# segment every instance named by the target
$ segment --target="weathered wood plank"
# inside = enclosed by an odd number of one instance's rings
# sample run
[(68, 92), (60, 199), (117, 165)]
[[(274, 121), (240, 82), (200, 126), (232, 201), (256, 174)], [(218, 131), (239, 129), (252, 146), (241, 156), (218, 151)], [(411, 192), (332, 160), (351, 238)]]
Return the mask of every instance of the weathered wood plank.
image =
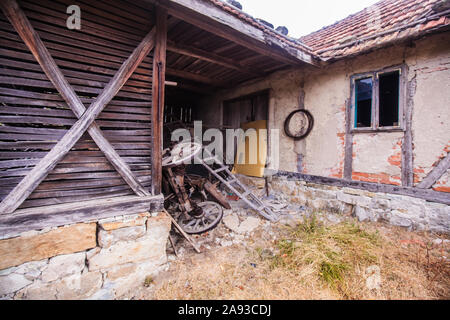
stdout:
[[(135, 34), (141, 31), (140, 29), (143, 25), (148, 26), (154, 23), (148, 19), (142, 18), (142, 16), (150, 12), (146, 11), (136, 12), (131, 16), (127, 14), (127, 18), (122, 17), (124, 11), (126, 11), (131, 6), (123, 4), (120, 9), (115, 10), (111, 14), (111, 5), (107, 6), (101, 3), (96, 3), (93, 7), (93, 3), (83, 1), (82, 11), (83, 9), (83, 19), (98, 24), (101, 20), (101, 24), (114, 29), (108, 29), (109, 32), (120, 31), (126, 31), (130, 37)], [(31, 10), (56, 17), (64, 20), (67, 18), (64, 14), (69, 5), (73, 4), (73, 0), (59, 0), (58, 2), (52, 1), (39, 1), (39, 5), (25, 1), (21, 2), (23, 7)], [(97, 25), (96, 28), (100, 29), (102, 27)]]
[(165, 85), (166, 63), (167, 31), (167, 10), (157, 7), (156, 8), (156, 35), (153, 66), (153, 82), (152, 91), (153, 89), (152, 128), (153, 155), (152, 164), (152, 194), (156, 195), (161, 193), (162, 173), (163, 125), (164, 109)]
[[(121, 24), (114, 28), (103, 25), (104, 22), (109, 22), (101, 15), (91, 15), (83, 6), (83, 24), (86, 29), (86, 33), (91, 34), (109, 39), (108, 36), (113, 37), (119, 41), (124, 41), (124, 43), (129, 43), (129, 40), (139, 41), (142, 38), (136, 33), (140, 33), (140, 29), (136, 29), (128, 28), (128, 32), (123, 32), (127, 25)], [(65, 13), (67, 6), (54, 1), (46, 1), (40, 0), (39, 5), (25, 1), (21, 2), (21, 6), (26, 12), (30, 19), (35, 19), (52, 24), (60, 25), (66, 21), (67, 17)], [(134, 16), (133, 21), (139, 17)], [(150, 22), (146, 21), (146, 25)], [(70, 2), (65, 2), (69, 5)]]
[[(40, 159), (48, 153), (44, 151), (0, 151), (0, 160), (7, 159), (35, 158)], [(101, 151), (91, 150), (78, 150), (76, 151), (71, 151), (70, 154), (73, 158), (80, 157), (102, 157), (103, 153)], [(121, 156), (146, 156), (151, 157), (151, 152), (149, 149), (143, 150), (127, 150), (129, 149), (123, 150), (123, 149), (116, 152)]]
[[(34, 87), (40, 88), (53, 89), (54, 87), (50, 81), (40, 80), (8, 76), (0, 76), (0, 84), (15, 85)], [(142, 93), (122, 91), (117, 94), (117, 97), (121, 97), (142, 100), (146, 101), (151, 100), (151, 95)], [(102, 93), (102, 88), (98, 87), (91, 87), (83, 85), (75, 85), (75, 84), (71, 87), (77, 92), (82, 93), (86, 93), (96, 95)], [(0, 48), (0, 55), (2, 50)]]
[(69, 151), (88, 128), (92, 125), (93, 129), (89, 129), (91, 135), (108, 158), (121, 174), (126, 172), (124, 179), (134, 188), (137, 194), (142, 195), (148, 194), (137, 182), (129, 168), (123, 166), (123, 162), (103, 136), (94, 122), (96, 118), (122, 87), (140, 64), (153, 48), (155, 39), (155, 30), (150, 31), (120, 68), (112, 79), (86, 112), (84, 106), (69, 85), (37, 34), (15, 0), (4, 0), (0, 5), (5, 14), (45, 71), (65, 100), (73, 107), (80, 118), (56, 145), (11, 192), (0, 204), (0, 214), (11, 213), (18, 208), (39, 184), (44, 180), (46, 176)]
[(92, 194), (88, 196), (88, 197), (84, 194), (80, 196), (72, 196), (52, 198), (27, 199), (19, 208), (20, 209), (39, 207), (45, 206), (62, 204), (67, 203), (71, 203), (81, 201), (97, 199), (105, 199), (126, 196), (130, 196), (135, 194), (128, 186), (128, 190), (118, 191), (109, 191), (105, 193)]
[(157, 196), (145, 196), (143, 197), (131, 196), (112, 198), (101, 200), (97, 199), (90, 201), (86, 201), (75, 203), (56, 205), (46, 207), (22, 209), (18, 210), (12, 215), (0, 215), (0, 238), (7, 238), (12, 237), (26, 231), (42, 229), (48, 227), (54, 227), (82, 222), (96, 221), (100, 219), (148, 211), (152, 212), (161, 210), (163, 205), (163, 195)]
[[(80, 74), (76, 72), (68, 70), (64, 72), (68, 81), (73, 85), (77, 85), (82, 86), (96, 88), (104, 88), (110, 78), (105, 76), (100, 76), (102, 80), (98, 81), (99, 76), (95, 76), (87, 73)], [(0, 68), (0, 75), (8, 77), (13, 77), (29, 79), (43, 80), (47, 80), (46, 75), (42, 73), (19, 70), (14, 69), (10, 68)], [(140, 97), (144, 97), (146, 99), (150, 99), (151, 90), (147, 88), (149, 82), (140, 82), (141, 87), (137, 87), (130, 85), (130, 81), (126, 83), (128, 84), (123, 86), (122, 91), (127, 92), (140, 94)], [(89, 74), (89, 77), (84, 77), (85, 74)], [(136, 80), (134, 83), (136, 84)]]
[[(352, 109), (352, 98), (346, 101), (346, 112), (345, 119), (346, 123), (345, 144), (344, 159), (344, 163), (343, 178), (347, 180), (352, 180), (353, 164), (353, 136), (351, 128), (352, 124), (351, 117)], [(351, 93), (354, 89), (354, 85), (352, 85)]]
[[(66, 129), (42, 128), (21, 127), (17, 127), (9, 126), (3, 125), (5, 126), (0, 126), (0, 132), (11, 133), (11, 135), (9, 138), (5, 137), (1, 139), (4, 140), (17, 139), (15, 134), (20, 135), (24, 135), (24, 141), (34, 140), (32, 139), (36, 137), (38, 141), (45, 141), (47, 138), (53, 141), (57, 140), (63, 136), (67, 131)], [(120, 141), (120, 137), (126, 141), (132, 142), (143, 141), (138, 139), (142, 137), (146, 139), (152, 134), (151, 130), (137, 129), (129, 130), (121, 128), (122, 129), (108, 129), (103, 131), (108, 140), (115, 140)], [(148, 142), (148, 140), (142, 140)]]
[[(18, 142), (0, 142), (0, 149), (4, 149), (9, 150), (13, 149), (16, 150), (31, 150), (29, 149), (38, 150), (50, 150), (56, 143), (49, 142), (33, 141), (22, 141)], [(113, 146), (116, 150), (148, 150), (148, 152), (151, 152), (151, 143), (114, 143)], [(76, 144), (73, 149), (88, 149), (97, 148), (97, 146), (94, 142), (81, 141)]]
[[(77, 121), (75, 119), (52, 117), (25, 116), (18, 116), (0, 115), (0, 122), (7, 124), (23, 124), (24, 122), (28, 123), (52, 125), (67, 126), (73, 125)], [(113, 121), (97, 120), (96, 122), (97, 126), (107, 127), (114, 128), (139, 128), (143, 129), (149, 126), (149, 122), (135, 122)], [(101, 148), (104, 149), (103, 145)], [(94, 139), (98, 137), (93, 138)]]
[[(402, 144), (402, 170), (401, 174), (402, 180), (402, 185), (406, 187), (413, 187), (414, 183), (413, 164), (413, 148), (412, 125), (412, 118), (414, 103), (414, 97), (416, 89), (416, 82), (415, 78), (406, 84), (407, 80), (407, 73), (403, 71), (401, 78), (401, 82), (400, 88), (402, 88), (403, 97), (402, 97), (404, 108), (403, 113), (405, 130), (403, 139)], [(407, 87), (406, 88), (406, 92), (404, 92), (403, 88)]]
[[(44, 192), (53, 190), (57, 190), (62, 191), (62, 190), (81, 189), (88, 189), (100, 187), (110, 187), (115, 186), (124, 185), (123, 179), (119, 178), (113, 179), (111, 178), (107, 179), (104, 178), (100, 179), (85, 179), (81, 180), (61, 181), (45, 181), (40, 184), (35, 190), (38, 192)], [(145, 177), (140, 177), (137, 179), (141, 182), (150, 182), (151, 178), (147, 176)]]
[(433, 187), (433, 186), (450, 168), (450, 153), (447, 153), (447, 156), (441, 160), (425, 178), (417, 186), (417, 188), (425, 189), (429, 189)]
[[(78, 196), (83, 196), (86, 200), (90, 200), (90, 197), (100, 195), (107, 195), (114, 192), (119, 191), (124, 191), (128, 190), (132, 192), (132, 191), (128, 185), (123, 184), (118, 186), (108, 187), (103, 187), (91, 189), (73, 190), (54, 190), (42, 192), (36, 192), (38, 191), (33, 192), (24, 204), (25, 205), (30, 200), (36, 199), (54, 198), (52, 197), (58, 198)], [(150, 186), (151, 182), (147, 183), (144, 183), (144, 186)]]

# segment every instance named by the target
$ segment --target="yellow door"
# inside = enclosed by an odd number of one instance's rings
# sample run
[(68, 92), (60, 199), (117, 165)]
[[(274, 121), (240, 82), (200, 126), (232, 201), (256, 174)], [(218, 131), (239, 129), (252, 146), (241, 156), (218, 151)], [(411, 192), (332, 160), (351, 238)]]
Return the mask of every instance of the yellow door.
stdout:
[[(259, 121), (251, 122), (242, 124), (241, 127), (246, 133), (245, 140), (240, 140), (238, 143), (235, 165), (233, 169), (233, 173), (236, 173), (254, 177), (263, 177), (267, 158), (267, 120), (261, 120)], [(248, 129), (254, 129), (254, 131)]]

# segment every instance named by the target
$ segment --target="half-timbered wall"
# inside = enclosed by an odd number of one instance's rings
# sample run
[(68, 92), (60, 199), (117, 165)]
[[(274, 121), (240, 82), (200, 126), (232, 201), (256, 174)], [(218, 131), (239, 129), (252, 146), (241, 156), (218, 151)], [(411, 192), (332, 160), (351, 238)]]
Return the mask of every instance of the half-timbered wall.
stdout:
[[(87, 109), (150, 30), (153, 24), (154, 14), (149, 8), (140, 7), (132, 1), (84, 1), (60, 0), (54, 1), (17, 1), (65, 77)], [(0, 200), (4, 199), (31, 170), (55, 145), (78, 119), (55, 88), (12, 25), (0, 10)], [(152, 94), (152, 52), (143, 61), (129, 79), (96, 120), (104, 136), (130, 168), (143, 187), (150, 190), (151, 180), (151, 116)], [(85, 134), (19, 208), (25, 208), (103, 198), (132, 195), (133, 191), (112, 166), (89, 134)], [(69, 30), (65, 24), (69, 16), (66, 12), (67, 7), (73, 3), (81, 7), (81, 30)]]

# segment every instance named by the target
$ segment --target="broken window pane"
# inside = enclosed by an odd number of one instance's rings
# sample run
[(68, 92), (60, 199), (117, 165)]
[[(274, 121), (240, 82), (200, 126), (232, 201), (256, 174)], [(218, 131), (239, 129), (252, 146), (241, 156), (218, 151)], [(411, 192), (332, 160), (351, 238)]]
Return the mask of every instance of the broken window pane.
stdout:
[(399, 78), (400, 80), (399, 70), (394, 72), (387, 73), (379, 75), (379, 126), (384, 127), (399, 126)]
[(355, 127), (360, 128), (371, 127), (372, 125), (371, 121), (372, 115), (372, 106), (373, 78), (366, 78), (364, 79), (359, 79), (355, 81), (356, 98), (355, 105), (356, 103), (355, 111), (356, 109), (355, 118)]

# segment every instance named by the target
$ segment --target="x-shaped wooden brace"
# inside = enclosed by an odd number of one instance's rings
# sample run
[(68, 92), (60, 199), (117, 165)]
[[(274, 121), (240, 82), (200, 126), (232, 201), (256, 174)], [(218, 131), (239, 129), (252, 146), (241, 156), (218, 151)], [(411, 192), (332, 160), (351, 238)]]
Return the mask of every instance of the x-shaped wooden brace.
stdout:
[(0, 6), (6, 16), (34, 56), (49, 79), (78, 118), (78, 120), (56, 145), (52, 149), (23, 179), (8, 195), (0, 204), (0, 215), (14, 212), (28, 197), (63, 157), (67, 154), (86, 130), (114, 167), (138, 196), (151, 195), (138, 181), (128, 166), (104, 137), (95, 120), (111, 100), (120, 90), (139, 65), (155, 46), (155, 27), (151, 30), (120, 68), (98, 97), (87, 110), (73, 89), (67, 81), (37, 33), (15, 0), (0, 0)]

